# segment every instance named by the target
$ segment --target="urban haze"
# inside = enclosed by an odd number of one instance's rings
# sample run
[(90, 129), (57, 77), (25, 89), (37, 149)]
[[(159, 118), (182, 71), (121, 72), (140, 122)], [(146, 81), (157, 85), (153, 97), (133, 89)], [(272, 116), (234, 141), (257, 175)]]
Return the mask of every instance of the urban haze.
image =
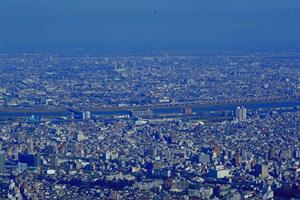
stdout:
[(127, 0), (1, 0), (0, 5), (0, 199), (19, 200), (95, 200), (269, 200), (300, 199), (300, 0), (292, 0)]

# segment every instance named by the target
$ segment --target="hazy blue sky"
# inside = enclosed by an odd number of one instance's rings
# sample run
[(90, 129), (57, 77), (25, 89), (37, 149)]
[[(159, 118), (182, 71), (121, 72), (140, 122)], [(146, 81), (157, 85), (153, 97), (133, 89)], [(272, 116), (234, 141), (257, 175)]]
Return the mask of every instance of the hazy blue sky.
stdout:
[[(254, 45), (265, 44), (300, 44), (300, 0), (0, 0), (0, 46), (30, 47), (39, 46), (49, 47), (62, 46), (78, 47), (90, 45), (111, 44), (149, 44), (153, 45), (161, 43), (178, 45), (183, 44), (236, 44), (245, 43)], [(156, 8), (159, 12), (155, 13)]]

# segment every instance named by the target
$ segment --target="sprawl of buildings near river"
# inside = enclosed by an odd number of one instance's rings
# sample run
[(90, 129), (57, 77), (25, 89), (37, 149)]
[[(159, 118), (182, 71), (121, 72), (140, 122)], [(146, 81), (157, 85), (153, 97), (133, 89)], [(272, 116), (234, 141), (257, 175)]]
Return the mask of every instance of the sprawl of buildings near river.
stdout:
[(0, 59), (0, 71), (1, 75), (0, 84), (0, 107), (40, 107), (47, 106), (47, 108), (86, 107), (136, 105), (149, 105), (163, 103), (198, 102), (203, 103), (209, 103), (227, 101), (247, 101), (263, 99), (268, 100), (298, 96), (300, 92), (299, 83), (299, 55), (289, 54), (272, 55), (216, 56), (172, 56), (142, 57), (98, 57), (89, 55), (77, 56), (62, 56), (54, 54), (31, 54), (9, 55), (1, 54)]
[[(97, 117), (86, 111), (78, 118), (59, 122), (41, 118), (22, 118), (11, 121), (2, 121), (0, 128), (0, 171), (1, 177), (0, 196), (9, 199), (249, 199), (270, 199), (287, 195), (295, 197), (299, 195), (300, 149), (299, 139), (300, 133), (300, 110), (296, 107), (286, 110), (270, 109), (265, 112), (258, 110), (248, 110), (242, 106), (233, 111), (233, 119), (203, 122), (195, 117), (191, 108), (185, 108), (181, 115), (155, 118), (151, 111), (133, 112), (131, 116), (115, 116)], [(300, 89), (300, 55), (292, 54), (273, 54), (233, 56), (182, 56), (126, 57), (66, 56), (54, 54), (28, 54), (8, 55), (2, 54), (0, 58), (0, 86), (2, 110), (44, 108), (50, 109), (65, 108), (91, 108), (101, 106), (148, 105), (188, 102), (207, 103), (227, 101), (247, 101), (283, 99), (295, 99), (299, 97)]]

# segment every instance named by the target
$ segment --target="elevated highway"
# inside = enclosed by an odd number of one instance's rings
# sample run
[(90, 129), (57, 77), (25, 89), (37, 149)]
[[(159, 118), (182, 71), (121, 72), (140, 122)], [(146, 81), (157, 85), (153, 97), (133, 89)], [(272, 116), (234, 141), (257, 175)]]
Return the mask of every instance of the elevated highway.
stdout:
[(38, 115), (47, 116), (68, 116), (75, 112), (79, 112), (85, 110), (93, 112), (91, 113), (100, 112), (116, 112), (121, 111), (144, 110), (148, 109), (153, 110), (168, 110), (172, 109), (177, 110), (187, 107), (191, 107), (193, 109), (201, 109), (210, 108), (218, 110), (224, 108), (233, 108), (238, 106), (253, 107), (285, 107), (300, 106), (300, 99), (298, 96), (297, 98), (285, 99), (267, 99), (248, 101), (222, 101), (210, 103), (204, 102), (190, 102), (176, 103), (164, 104), (129, 106), (102, 106), (79, 108), (60, 108), (40, 107), (34, 108), (30, 107), (26, 108), (0, 108), (0, 117), (11, 116), (29, 116), (34, 114)]

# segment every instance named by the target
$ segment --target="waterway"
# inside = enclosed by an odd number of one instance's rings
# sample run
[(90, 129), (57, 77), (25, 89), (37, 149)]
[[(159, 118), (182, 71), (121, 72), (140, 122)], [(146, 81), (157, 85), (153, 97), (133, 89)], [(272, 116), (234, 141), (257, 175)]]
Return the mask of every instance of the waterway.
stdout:
[[(186, 106), (192, 108), (193, 113), (199, 115), (204, 113), (223, 112), (230, 112), (234, 110), (238, 106), (243, 106), (249, 110), (267, 110), (267, 111), (279, 109), (283, 109), (290, 108), (289, 110), (294, 111), (300, 109), (300, 100), (293, 100), (295, 101), (279, 102), (272, 102), (254, 103), (250, 103), (228, 104), (206, 105), (196, 105)], [(73, 114), (70, 110), (60, 111), (30, 111), (32, 112), (24, 111), (9, 111), (0, 111), (0, 120), (12, 120), (18, 118), (28, 118), (33, 116), (43, 118), (61, 118), (59, 117), (71, 118)], [(131, 110), (130, 108), (119, 108), (117, 109), (113, 109), (109, 111), (97, 110), (92, 110), (91, 112), (93, 116), (110, 116), (129, 115)], [(152, 112), (153, 110), (153, 115), (160, 115), (177, 114), (182, 112), (182, 107), (179, 106), (175, 107), (171, 107), (168, 106), (164, 107), (159, 107), (161, 108), (153, 107)]]

